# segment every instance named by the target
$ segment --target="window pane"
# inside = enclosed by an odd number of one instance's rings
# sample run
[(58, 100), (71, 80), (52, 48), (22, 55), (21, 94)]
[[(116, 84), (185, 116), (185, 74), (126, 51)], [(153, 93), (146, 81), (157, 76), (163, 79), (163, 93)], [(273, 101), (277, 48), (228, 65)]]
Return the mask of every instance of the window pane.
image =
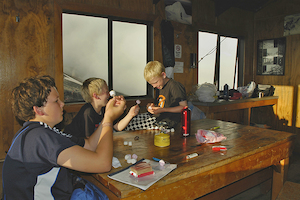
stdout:
[(117, 93), (121, 93), (125, 96), (139, 96), (147, 94), (147, 85), (143, 73), (147, 60), (147, 25), (140, 24), (136, 24), (124, 22), (120, 22), (114, 21), (113, 24), (113, 88)]
[(108, 20), (105, 18), (93, 17), (78, 15), (64, 13), (62, 17), (63, 33), (63, 57), (64, 83), (64, 88), (65, 102), (77, 102), (81, 97), (78, 93), (80, 92), (79, 88), (84, 80), (91, 77), (96, 77), (104, 79), (108, 82)]
[[(202, 84), (206, 82), (209, 83), (214, 83), (214, 79), (217, 45), (217, 34), (202, 32), (198, 32), (198, 42), (199, 40), (198, 49), (199, 60), (198, 69), (198, 84)], [(233, 84), (237, 88), (238, 63), (236, 63), (236, 58), (238, 39), (236, 38), (224, 37), (220, 36), (220, 67), (219, 82), (219, 86), (218, 90), (223, 90), (224, 85), (227, 84), (229, 85), (229, 89), (233, 89)]]
[(216, 56), (217, 34), (208, 33), (204, 32), (199, 32), (198, 35), (198, 39), (199, 43), (198, 48), (198, 60), (200, 61), (198, 65), (198, 84), (202, 84), (206, 82), (209, 83), (214, 83), (214, 82), (215, 60)]
[[(220, 42), (221, 40), (220, 47), (220, 89), (223, 90), (224, 85), (228, 83), (229, 89), (233, 89), (235, 69), (236, 61), (237, 45), (238, 39), (234, 38), (224, 37), (220, 37)], [(236, 81), (235, 82), (237, 85)]]

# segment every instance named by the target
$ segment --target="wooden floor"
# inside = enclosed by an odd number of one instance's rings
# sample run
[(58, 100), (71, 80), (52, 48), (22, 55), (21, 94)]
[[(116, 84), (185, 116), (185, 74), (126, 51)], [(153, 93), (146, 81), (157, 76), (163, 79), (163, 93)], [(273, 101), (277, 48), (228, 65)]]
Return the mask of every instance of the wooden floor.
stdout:
[[(271, 191), (269, 190), (270, 191), (262, 190), (264, 189), (260, 186), (256, 186), (256, 187), (250, 189), (234, 197), (230, 198), (230, 200), (270, 200), (271, 195)], [(293, 154), (290, 160), (290, 165), (288, 173), (288, 181), (300, 184), (300, 154)], [(2, 179), (2, 168), (3, 162), (0, 162), (0, 166), (1, 172), (0, 170), (1, 175), (1, 179)], [(1, 181), (0, 192), (2, 198), (2, 181)], [(293, 199), (299, 199), (298, 195), (297, 197), (293, 198), (290, 198), (290, 200)]]
[(294, 200), (292, 199), (298, 200), (300, 197), (300, 185), (299, 183), (289, 182), (291, 181), (286, 181), (278, 196), (276, 200)]

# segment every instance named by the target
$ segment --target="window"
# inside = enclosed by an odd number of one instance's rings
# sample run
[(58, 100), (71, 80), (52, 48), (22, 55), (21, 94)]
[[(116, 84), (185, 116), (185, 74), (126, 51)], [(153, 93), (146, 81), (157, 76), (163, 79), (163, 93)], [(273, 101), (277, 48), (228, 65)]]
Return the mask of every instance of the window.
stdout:
[(227, 37), (221, 36), (217, 34), (199, 31), (198, 34), (198, 84), (202, 84), (206, 82), (215, 84), (218, 90), (223, 90), (223, 86), (228, 83), (229, 89), (237, 89), (238, 83), (238, 72), (239, 74), (238, 53), (237, 55), (239, 41), (237, 38)]
[(112, 17), (100, 17), (63, 13), (62, 17), (63, 41), (63, 58), (64, 80), (64, 90), (65, 102), (81, 102), (83, 100), (80, 94), (80, 88), (84, 80), (91, 77), (96, 77), (104, 79), (107, 83), (110, 90), (114, 89), (118, 95), (122, 95), (125, 97), (152, 97), (150, 87), (144, 79), (143, 75), (143, 71), (146, 64), (151, 59), (152, 55), (151, 45), (152, 36), (151, 32), (152, 26), (151, 22), (126, 20)]

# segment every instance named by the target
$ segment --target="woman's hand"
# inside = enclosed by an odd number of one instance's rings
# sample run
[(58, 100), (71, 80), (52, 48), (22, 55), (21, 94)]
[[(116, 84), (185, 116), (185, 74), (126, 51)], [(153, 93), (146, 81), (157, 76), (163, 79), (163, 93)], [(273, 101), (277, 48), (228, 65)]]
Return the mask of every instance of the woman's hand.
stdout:
[(106, 109), (104, 117), (108, 118), (113, 121), (118, 118), (118, 117), (122, 115), (122, 114), (126, 108), (126, 101), (123, 97), (117, 96), (118, 97), (113, 97), (113, 98), (109, 100), (106, 106)]

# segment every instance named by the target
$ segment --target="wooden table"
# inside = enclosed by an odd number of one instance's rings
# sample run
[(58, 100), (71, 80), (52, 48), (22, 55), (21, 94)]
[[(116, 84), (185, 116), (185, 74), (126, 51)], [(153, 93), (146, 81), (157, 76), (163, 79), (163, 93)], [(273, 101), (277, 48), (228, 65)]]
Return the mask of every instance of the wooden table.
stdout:
[[(256, 107), (266, 106), (273, 105), (277, 105), (278, 100), (278, 96), (267, 96), (269, 97), (256, 98), (252, 98), (236, 100), (218, 100), (214, 102), (208, 102), (192, 101), (192, 103), (205, 113), (207, 118), (211, 119), (215, 119), (214, 117), (215, 113), (217, 113), (235, 110), (244, 110), (244, 124), (246, 125), (250, 125), (251, 108)], [(276, 109), (275, 107), (275, 111), (276, 113)]]
[[(140, 160), (142, 158), (151, 159), (154, 157), (159, 158), (169, 162), (178, 164), (177, 168), (146, 190), (144, 191), (136, 187), (125, 184), (111, 179), (107, 177), (109, 173), (86, 175), (84, 177), (91, 181), (104, 191), (111, 199), (194, 199), (198, 197), (203, 197), (200, 199), (226, 199), (261, 183), (266, 182), (272, 187), (272, 199), (276, 198), (285, 180), (287, 173), (287, 169), (295, 135), (290, 133), (242, 125), (234, 123), (208, 119), (192, 121), (192, 134), (185, 138), (181, 136), (180, 129), (171, 134), (171, 146), (162, 148), (154, 146), (154, 136), (157, 131), (146, 130), (138, 131), (127, 131), (114, 133), (114, 156), (118, 158), (124, 168), (130, 165), (125, 162), (125, 154), (137, 154)], [(217, 145), (224, 145), (229, 149), (225, 152), (212, 152), (212, 144), (205, 144), (199, 145), (194, 135), (198, 129), (208, 129), (217, 126), (221, 127), (217, 131), (228, 138)], [(190, 160), (185, 159), (186, 155), (196, 152), (200, 155)], [(123, 141), (133, 141), (132, 147), (128, 146), (124, 146)], [(112, 169), (111, 173), (118, 171), (123, 168)], [(134, 140), (135, 136), (139, 136), (139, 140)]]

